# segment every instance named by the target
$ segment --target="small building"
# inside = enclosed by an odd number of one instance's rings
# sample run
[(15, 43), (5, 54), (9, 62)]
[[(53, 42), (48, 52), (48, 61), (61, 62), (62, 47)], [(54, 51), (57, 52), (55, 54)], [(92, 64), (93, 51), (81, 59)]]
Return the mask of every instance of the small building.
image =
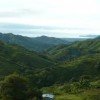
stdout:
[(54, 100), (54, 95), (52, 94), (44, 94), (42, 95), (43, 99), (44, 100)]

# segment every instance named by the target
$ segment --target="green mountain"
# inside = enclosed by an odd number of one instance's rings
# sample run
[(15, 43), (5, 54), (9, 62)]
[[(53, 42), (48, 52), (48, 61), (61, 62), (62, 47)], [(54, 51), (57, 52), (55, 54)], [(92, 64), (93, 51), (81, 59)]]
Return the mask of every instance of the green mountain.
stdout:
[(8, 75), (14, 72), (16, 72), (27, 77), (30, 81), (31, 82), (40, 87), (49, 86), (53, 85), (54, 84), (62, 84), (66, 82), (75, 81), (76, 81), (82, 76), (86, 75), (90, 76), (92, 80), (96, 80), (100, 79), (100, 41), (97, 37), (96, 39), (83, 41), (81, 42), (76, 42), (72, 44), (68, 45), (57, 46), (52, 49), (49, 49), (48, 52), (48, 57), (47, 54), (42, 54), (30, 51), (22, 47), (17, 45), (13, 45), (2, 42), (0, 42), (0, 78), (1, 78), (6, 75)]
[(64, 61), (74, 59), (81, 56), (85, 55), (90, 54), (100, 53), (100, 38), (99, 37), (95, 39), (91, 39), (83, 41), (75, 42), (69, 45), (66, 45), (56, 46), (47, 50), (48, 56), (52, 59), (59, 61)]
[(57, 38), (50, 37), (44, 36), (33, 38), (26, 37), (19, 35), (15, 35), (11, 33), (5, 34), (0, 33), (0, 40), (1, 40), (8, 43), (13, 44), (17, 44), (26, 48), (30, 50), (39, 51), (43, 51), (50, 47), (52, 47), (56, 45), (62, 44), (66, 44), (69, 43), (65, 40), (64, 40)]
[(48, 58), (47, 59), (44, 55), (38, 54), (35, 52), (33, 52), (29, 51), (22, 47), (15, 45), (11, 45), (1, 42), (0, 43), (0, 76), (9, 74), (14, 72), (27, 73), (29, 71), (33, 71), (33, 72), (38, 69), (42, 69), (46, 67), (53, 67), (54, 65), (53, 61), (52, 63)]

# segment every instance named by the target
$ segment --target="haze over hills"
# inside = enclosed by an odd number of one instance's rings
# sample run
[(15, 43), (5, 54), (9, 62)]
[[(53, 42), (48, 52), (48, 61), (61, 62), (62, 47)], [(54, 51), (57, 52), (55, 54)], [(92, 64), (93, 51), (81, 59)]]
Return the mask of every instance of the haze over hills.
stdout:
[(30, 37), (38, 37), (43, 35), (46, 36), (60, 38), (94, 38), (98, 36), (99, 34), (100, 36), (100, 32), (95, 32), (93, 29), (89, 28), (85, 28), (74, 26), (76, 27), (64, 26), (56, 26), (50, 25), (52, 26), (48, 25), (34, 25), (26, 24), (10, 23), (0, 23), (0, 31), (3, 33), (12, 33), (16, 35), (20, 35)]
[(30, 50), (39, 51), (43, 51), (50, 47), (52, 47), (56, 45), (66, 44), (70, 43), (68, 41), (58, 38), (56, 38), (44, 36), (33, 38), (23, 36), (19, 35), (15, 35), (11, 33), (5, 34), (0, 33), (0, 40), (1, 40), (8, 43), (13, 44), (17, 44), (26, 48)]
[(57, 45), (68, 44), (69, 44), (76, 41), (82, 41), (88, 39), (86, 38), (61, 38), (49, 37), (45, 36), (35, 37), (28, 37), (19, 35), (15, 35), (11, 33), (5, 33), (7, 34), (1, 33), (0, 34), (0, 40), (1, 40), (8, 43), (13, 44), (17, 44), (26, 48), (30, 50), (37, 51), (39, 52), (47, 50), (47, 49)]

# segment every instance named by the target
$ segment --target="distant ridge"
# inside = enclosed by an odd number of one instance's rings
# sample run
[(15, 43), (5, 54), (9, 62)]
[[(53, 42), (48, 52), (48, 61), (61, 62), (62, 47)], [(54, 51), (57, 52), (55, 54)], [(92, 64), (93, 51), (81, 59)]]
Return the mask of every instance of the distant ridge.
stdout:
[(26, 48), (30, 50), (39, 51), (40, 52), (45, 50), (51, 47), (58, 45), (65, 44), (67, 44), (70, 43), (65, 40), (59, 39), (61, 38), (56, 38), (44, 36), (32, 38), (19, 35), (15, 35), (11, 33), (7, 33), (7, 34), (0, 33), (0, 40), (1, 40), (8, 43), (13, 44), (17, 44)]
[(97, 37), (96, 38), (96, 39), (100, 39), (100, 36), (99, 36)]
[(69, 45), (66, 45), (56, 46), (52, 48), (51, 48), (47, 51), (50, 56), (50, 58), (61, 61), (65, 61), (77, 58), (78, 57), (89, 54), (100, 53), (100, 37), (98, 37), (94, 39), (90, 39), (83, 41), (78, 41), (73, 43)]

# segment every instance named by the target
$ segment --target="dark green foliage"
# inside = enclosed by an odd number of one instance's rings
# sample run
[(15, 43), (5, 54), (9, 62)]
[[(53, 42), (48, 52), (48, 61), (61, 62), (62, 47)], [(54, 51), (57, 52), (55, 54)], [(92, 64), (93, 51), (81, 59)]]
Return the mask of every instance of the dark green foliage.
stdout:
[(92, 39), (90, 40), (83, 41), (79, 42), (74, 42), (74, 43), (69, 45), (57, 46), (54, 48), (49, 49), (47, 52), (48, 52), (48, 56), (53, 59), (59, 61), (67, 61), (65, 60), (69, 61), (77, 58), (78, 57), (85, 55), (91, 54), (100, 53), (100, 39)]
[(5, 76), (6, 75), (15, 71), (24, 73), (28, 72), (33, 71), (36, 69), (41, 69), (47, 67), (51, 67), (49, 66), (53, 67), (54, 65), (54, 63), (47, 59), (43, 57), (41, 57), (43, 56), (34, 52), (31, 52), (19, 46), (13, 45), (3, 44), (5, 43), (0, 42), (0, 75), (4, 75), (5, 72)]
[(17, 75), (9, 75), (11, 76), (7, 76), (4, 80), (5, 81), (1, 81), (0, 84), (0, 93), (2, 100), (27, 100), (27, 95), (26, 97), (27, 89), (27, 84), (25, 79)]
[(47, 69), (45, 68), (50, 68), (52, 69), (55, 65), (55, 63), (51, 61), (46, 57), (40, 54), (35, 53), (37, 52), (32, 52), (25, 49), (19, 46), (15, 45), (9, 45), (5, 43), (1, 42), (0, 43), (0, 78), (4, 77), (6, 75), (13, 74), (11, 73), (16, 72), (22, 75), (24, 75), (30, 79), (30, 81), (37, 85), (38, 83), (41, 87), (42, 86), (41, 81), (39, 83), (38, 81), (42, 79), (40, 79), (42, 75), (38, 77), (37, 74), (37, 72), (40, 72), (38, 71), (43, 72), (41, 71)]
[(36, 89), (29, 88), (27, 92), (27, 96), (28, 100), (35, 100), (33, 99), (38, 100), (42, 100), (42, 92), (40, 90)]
[[(11, 45), (1, 42), (0, 43), (0, 76), (1, 80), (5, 75), (8, 75), (14, 72), (16, 72), (22, 75), (23, 75), (29, 79), (31, 86), (33, 85), (40, 88), (46, 86), (50, 86), (54, 84), (62, 84), (66, 82), (75, 82), (79, 80), (81, 76), (84, 76), (84, 78), (90, 78), (85, 76), (90, 76), (91, 78), (91, 80), (99, 80), (100, 76), (100, 53), (99, 51), (100, 49), (99, 45), (100, 45), (99, 39), (94, 39), (92, 40), (88, 40), (80, 42), (77, 42), (70, 45), (64, 45), (61, 47), (57, 47), (58, 51), (56, 51), (56, 47), (53, 53), (53, 51), (51, 52), (50, 50), (49, 55), (50, 59), (44, 54), (33, 52), (26, 50), (26, 49), (16, 45)], [(55, 61), (56, 60), (51, 59), (54, 54), (55, 57), (56, 53), (61, 53), (67, 57), (66, 54), (66, 50), (70, 50), (67, 53), (72, 58), (67, 60), (67, 59), (59, 62), (59, 60)], [(87, 80), (84, 82), (82, 82), (86, 85), (89, 85), (87, 81)], [(57, 55), (57, 59), (58, 58), (63, 55)], [(62, 48), (64, 51), (63, 53)], [(67, 49), (63, 49), (65, 48)], [(73, 55), (74, 54), (76, 55)], [(74, 56), (76, 57), (73, 57)], [(85, 83), (86, 81), (86, 84)]]
[(96, 80), (98, 81), (91, 82), (91, 85), (93, 88), (100, 89), (100, 80)]
[(5, 77), (4, 80), (0, 81), (0, 97), (1, 99), (0, 100), (2, 99), (3, 100), (35, 100), (33, 99), (38, 100), (42, 100), (42, 92), (40, 90), (36, 89), (36, 88), (33, 83), (34, 88), (32, 87), (31, 86), (29, 80), (24, 77), (21, 76), (17, 74), (12, 74), (10, 75)]
[(17, 44), (26, 48), (30, 50), (39, 51), (40, 52), (45, 50), (50, 47), (52, 47), (56, 45), (62, 44), (66, 44), (69, 43), (65, 40), (64, 40), (57, 38), (43, 36), (35, 38), (24, 37), (24, 36), (19, 35), (15, 35), (11, 33), (5, 34), (0, 33), (0, 40), (1, 40), (8, 43), (13, 44)]
[(71, 84), (66, 84), (63, 86), (63, 90), (66, 92), (64, 93), (71, 93)]

